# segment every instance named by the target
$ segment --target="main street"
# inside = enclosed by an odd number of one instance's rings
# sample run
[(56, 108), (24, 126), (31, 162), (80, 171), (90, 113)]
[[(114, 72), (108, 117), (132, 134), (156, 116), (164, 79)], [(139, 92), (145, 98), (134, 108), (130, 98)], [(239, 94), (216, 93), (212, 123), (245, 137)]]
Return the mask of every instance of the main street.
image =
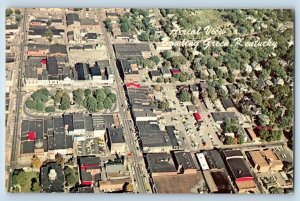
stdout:
[(116, 59), (112, 44), (108, 34), (105, 28), (101, 14), (100, 8), (98, 11), (100, 27), (101, 27), (108, 53), (109, 53), (109, 58), (110, 64), (114, 74), (117, 86), (117, 97), (118, 105), (121, 106), (120, 109), (119, 114), (122, 120), (123, 125), (124, 129), (126, 143), (128, 148), (127, 152), (131, 154), (128, 156), (129, 164), (133, 172), (133, 177), (135, 181), (136, 187), (136, 192), (141, 193), (147, 193), (147, 189), (145, 185), (145, 179), (144, 179), (147, 175), (145, 164), (143, 160), (143, 156), (140, 150), (137, 150), (137, 145), (132, 121), (131, 117), (128, 113), (126, 105), (127, 100), (125, 94), (123, 86), (123, 82), (118, 72), (116, 64)]
[(27, 13), (25, 8), (23, 14), (23, 19), (21, 24), (20, 33), (22, 34), (21, 38), (20, 49), (19, 70), (16, 72), (18, 73), (17, 78), (16, 102), (15, 109), (14, 126), (11, 150), (10, 165), (10, 172), (8, 186), (8, 191), (10, 191), (12, 186), (12, 177), (13, 171), (15, 168), (17, 161), (18, 152), (17, 145), (18, 136), (20, 125), (20, 112), (19, 110), (22, 103), (22, 80), (23, 72), (26, 60), (26, 51), (24, 50), (27, 38), (26, 31), (26, 29)]

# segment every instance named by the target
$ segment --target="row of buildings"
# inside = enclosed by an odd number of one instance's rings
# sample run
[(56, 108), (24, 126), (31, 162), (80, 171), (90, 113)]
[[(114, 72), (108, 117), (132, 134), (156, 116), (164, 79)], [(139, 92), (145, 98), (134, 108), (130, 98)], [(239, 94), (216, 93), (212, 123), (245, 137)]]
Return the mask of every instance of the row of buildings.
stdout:
[(66, 45), (56, 44), (52, 45), (34, 44), (28, 44), (28, 59), (27, 63), (25, 67), (25, 76), (23, 81), (25, 86), (32, 87), (42, 86), (57, 85), (81, 85), (83, 80), (85, 85), (110, 84), (114, 83), (114, 76), (112, 71), (108, 60), (99, 60), (92, 64), (86, 63), (77, 63), (73, 66), (70, 65)]
[(23, 120), (21, 127), (20, 160), (30, 160), (34, 155), (40, 157), (41, 159), (54, 158), (55, 154), (59, 153), (65, 156), (68, 155), (85, 155), (92, 154), (99, 155), (101, 151), (106, 150), (110, 154), (119, 154), (121, 155), (125, 153), (125, 142), (123, 134), (123, 129), (120, 125), (118, 116), (117, 114), (97, 115), (78, 113), (72, 113), (61, 116), (52, 117), (41, 119), (33, 119)]

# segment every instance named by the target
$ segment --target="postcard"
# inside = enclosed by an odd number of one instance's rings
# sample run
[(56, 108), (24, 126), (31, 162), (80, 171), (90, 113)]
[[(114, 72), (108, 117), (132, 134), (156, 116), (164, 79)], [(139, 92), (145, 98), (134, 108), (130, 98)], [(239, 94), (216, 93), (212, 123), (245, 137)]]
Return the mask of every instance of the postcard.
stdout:
[(293, 194), (294, 172), (293, 156), (294, 111), (294, 10), (282, 9), (178, 9), (156, 8), (151, 9), (123, 8), (7, 8), (5, 36), (6, 44), (6, 94), (5, 99), (6, 113), (6, 169), (5, 182), (7, 192), (64, 193), (124, 193), (159, 194), (163, 193), (208, 194), (222, 193), (227, 194)]

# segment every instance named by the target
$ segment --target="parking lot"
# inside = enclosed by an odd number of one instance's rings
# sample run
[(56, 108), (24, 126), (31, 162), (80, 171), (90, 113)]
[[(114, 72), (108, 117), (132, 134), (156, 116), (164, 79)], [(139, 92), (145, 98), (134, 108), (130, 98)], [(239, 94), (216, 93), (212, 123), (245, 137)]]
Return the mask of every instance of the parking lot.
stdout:
[(108, 60), (108, 55), (107, 51), (106, 51), (104, 46), (103, 45), (103, 50), (99, 50), (85, 51), (79, 51), (69, 52), (69, 59), (71, 66), (73, 63), (73, 65), (77, 63), (83, 62), (84, 63), (92, 63), (98, 60)]
[(274, 150), (274, 152), (279, 158), (280, 160), (288, 162), (293, 162), (293, 157), (291, 156), (293, 156), (292, 152), (289, 148), (285, 147), (276, 147), (272, 149)]

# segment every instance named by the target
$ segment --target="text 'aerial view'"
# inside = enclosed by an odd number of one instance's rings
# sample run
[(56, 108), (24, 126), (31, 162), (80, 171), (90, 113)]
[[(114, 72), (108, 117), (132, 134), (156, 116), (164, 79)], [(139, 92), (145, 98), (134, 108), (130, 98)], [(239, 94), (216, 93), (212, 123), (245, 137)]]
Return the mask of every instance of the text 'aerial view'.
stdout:
[(5, 184), (7, 192), (66, 193), (133, 193), (153, 194), (161, 193), (228, 194), (293, 194), (294, 172), (293, 158), (294, 97), (294, 11), (278, 9), (169, 9), (88, 8), (6, 8), (6, 86), (5, 90), (6, 140)]

